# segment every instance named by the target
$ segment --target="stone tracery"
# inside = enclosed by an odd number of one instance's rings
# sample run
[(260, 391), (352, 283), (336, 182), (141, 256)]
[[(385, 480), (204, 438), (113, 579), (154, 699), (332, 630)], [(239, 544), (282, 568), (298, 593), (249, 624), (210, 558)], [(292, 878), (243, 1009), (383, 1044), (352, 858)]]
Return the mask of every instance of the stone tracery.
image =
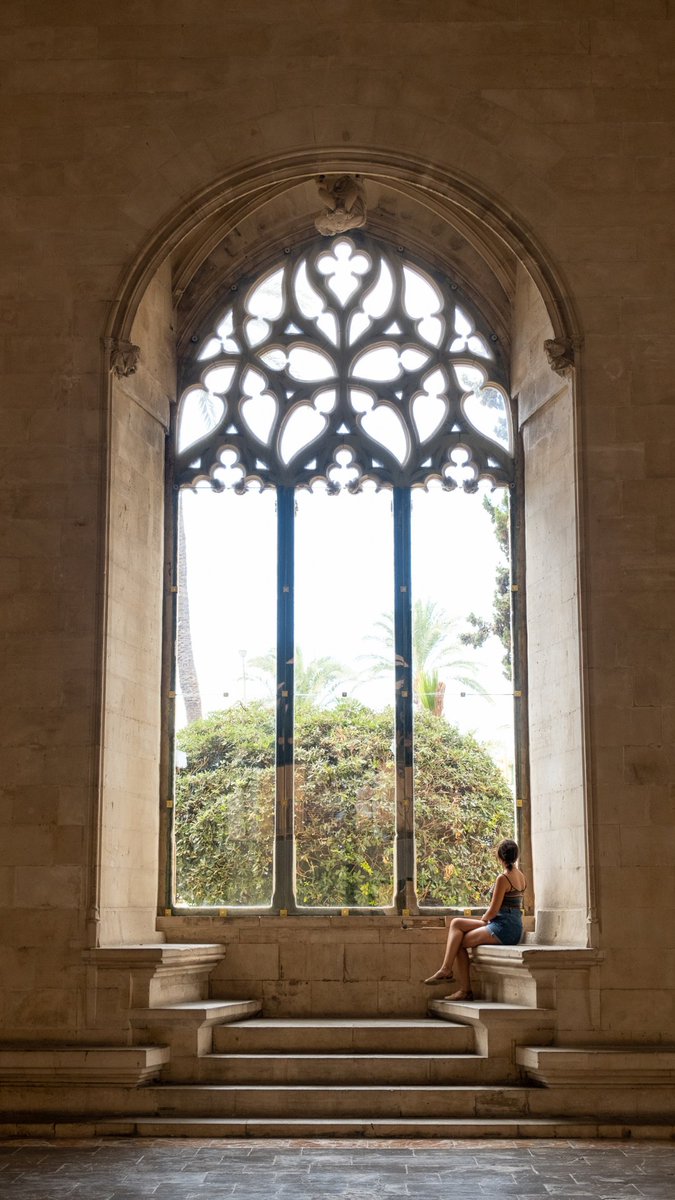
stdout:
[(448, 490), (457, 486), (456, 456), (458, 446), (465, 452), (459, 479), (465, 490), (473, 490), (482, 477), (502, 485), (513, 480), (513, 449), (505, 370), (497, 344), (481, 326), (481, 317), (442, 280), (436, 280), (410, 258), (371, 238), (359, 235), (301, 248), (285, 255), (283, 262), (239, 292), (187, 368), (178, 435), (177, 483), (185, 486), (207, 478), (214, 487), (257, 485), (310, 486), (319, 479), (337, 488), (339, 452), (349, 451), (357, 475), (346, 486), (357, 491), (367, 479), (381, 486), (423, 486), (435, 478)]

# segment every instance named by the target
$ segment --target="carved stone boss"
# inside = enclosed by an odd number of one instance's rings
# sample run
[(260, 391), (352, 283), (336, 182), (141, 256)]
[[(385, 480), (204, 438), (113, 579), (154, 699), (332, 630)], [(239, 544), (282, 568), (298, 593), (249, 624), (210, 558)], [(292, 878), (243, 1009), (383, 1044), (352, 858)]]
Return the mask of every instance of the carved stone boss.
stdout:
[(109, 355), (109, 370), (117, 378), (125, 378), (136, 372), (141, 352), (139, 347), (128, 341), (116, 338), (105, 338), (105, 345)]
[(575, 367), (575, 351), (577, 347), (575, 340), (569, 337), (560, 337), (544, 340), (544, 350), (549, 364), (552, 370), (563, 378)]
[(364, 185), (359, 175), (326, 176), (321, 174), (317, 181), (319, 196), (325, 206), (324, 211), (315, 219), (315, 225), (318, 231), (326, 237), (363, 227), (366, 223), (366, 201)]

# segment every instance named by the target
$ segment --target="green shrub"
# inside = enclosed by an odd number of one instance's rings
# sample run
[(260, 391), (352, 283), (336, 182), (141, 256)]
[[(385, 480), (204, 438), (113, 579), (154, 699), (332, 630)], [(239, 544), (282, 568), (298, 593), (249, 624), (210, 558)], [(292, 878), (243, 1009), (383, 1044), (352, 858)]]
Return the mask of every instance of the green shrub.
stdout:
[[(395, 786), (392, 749), (394, 730), (392, 709), (376, 712), (349, 698), (328, 709), (305, 703), (297, 705), (295, 728), (295, 807), (297, 898), (300, 905), (387, 905), (392, 903), (394, 864)], [(177, 775), (175, 803), (177, 902), (184, 905), (267, 904), (271, 900), (275, 778), (275, 713), (260, 701), (218, 712), (183, 729), (177, 741), (189, 762)], [(513, 835), (513, 798), (504, 777), (485, 749), (475, 740), (430, 711), (415, 712), (415, 791), (418, 893), (422, 903), (468, 906), (482, 903), (496, 872), (494, 846), (504, 837)]]

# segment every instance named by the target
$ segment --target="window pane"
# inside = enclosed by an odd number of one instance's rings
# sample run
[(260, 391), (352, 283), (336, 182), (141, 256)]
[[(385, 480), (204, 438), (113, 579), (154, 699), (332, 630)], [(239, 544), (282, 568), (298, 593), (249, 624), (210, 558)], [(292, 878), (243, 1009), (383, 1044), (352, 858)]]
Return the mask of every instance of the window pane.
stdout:
[(175, 816), (176, 904), (192, 905), (267, 904), (271, 903), (275, 784), (276, 588), (276, 519), (274, 491), (249, 491), (241, 495), (200, 486), (196, 491), (182, 490), (179, 502), (179, 589), (178, 594)]
[(295, 760), (296, 879), (298, 904), (309, 906), (380, 906), (392, 903), (395, 802), (393, 695), (393, 532), (391, 492), (370, 490), (354, 495), (344, 490), (337, 495), (297, 491), (296, 535)]
[(507, 492), (484, 489), (470, 495), (458, 488), (450, 493), (438, 489), (412, 491), (412, 562), (414, 713), (414, 778), (418, 892), (421, 905), (482, 905), (496, 872), (494, 849), (500, 840), (514, 833), (514, 804), (512, 786), (514, 763), (513, 703), (510, 667), (503, 662), (505, 657), (510, 639), (510, 584), (508, 558)]

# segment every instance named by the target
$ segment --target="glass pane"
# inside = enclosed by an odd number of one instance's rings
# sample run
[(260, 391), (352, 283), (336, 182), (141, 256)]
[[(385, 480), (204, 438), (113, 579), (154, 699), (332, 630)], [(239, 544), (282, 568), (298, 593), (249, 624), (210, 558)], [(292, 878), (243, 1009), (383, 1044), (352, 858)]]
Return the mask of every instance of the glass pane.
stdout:
[(384, 906), (392, 903), (395, 817), (394, 723), (393, 712), (393, 532), (391, 492), (372, 490), (353, 495), (344, 490), (334, 496), (320, 490), (297, 492), (296, 536), (295, 767), (296, 875), (298, 904), (306, 906)]
[(418, 893), (421, 905), (482, 906), (496, 871), (494, 850), (501, 838), (514, 836), (514, 771), (513, 702), (510, 663), (510, 593), (507, 491), (491, 491), (481, 485), (477, 493), (414, 490), (412, 500), (412, 563), (414, 714), (414, 779)]
[(175, 814), (176, 904), (197, 906), (262, 905), (271, 903), (275, 797), (276, 577), (276, 519), (274, 491), (249, 491), (241, 495), (199, 487), (194, 491), (182, 490), (179, 503), (179, 587), (178, 591)]
[(473, 425), (482, 433), (508, 450), (510, 449), (510, 424), (508, 407), (505, 396), (500, 389), (488, 386), (477, 390), (464, 398), (463, 405), (465, 413)]
[(186, 450), (217, 427), (223, 416), (226, 407), (222, 399), (201, 388), (195, 388), (185, 395), (181, 404), (178, 424), (177, 443), (179, 452)]

